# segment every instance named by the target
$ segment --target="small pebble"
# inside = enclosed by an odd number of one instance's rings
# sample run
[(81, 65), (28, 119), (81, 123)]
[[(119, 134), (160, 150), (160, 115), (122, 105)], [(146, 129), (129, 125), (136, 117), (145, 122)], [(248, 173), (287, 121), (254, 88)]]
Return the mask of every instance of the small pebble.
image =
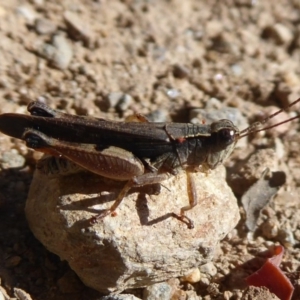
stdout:
[(73, 52), (72, 48), (70, 44), (64, 36), (60, 35), (54, 35), (52, 43), (56, 50), (52, 61), (55, 67), (59, 69), (66, 69), (69, 65), (73, 57)]
[(29, 295), (31, 294), (29, 294), (23, 290), (19, 288), (14, 288), (14, 294), (18, 300), (32, 300), (31, 296)]
[(189, 69), (186, 67), (182, 65), (176, 64), (173, 67), (173, 76), (176, 78), (182, 79), (188, 77), (190, 73)]
[(64, 13), (64, 19), (69, 29), (69, 34), (74, 37), (72, 38), (80, 39), (83, 41), (86, 46), (90, 46), (92, 39), (93, 41), (94, 34), (90, 27), (88, 25), (86, 20), (81, 19), (81, 17), (73, 12), (67, 11)]
[(212, 262), (210, 262), (205, 264), (201, 266), (200, 265), (200, 269), (199, 267), (201, 273), (204, 273), (208, 275), (213, 277), (215, 274), (216, 276), (217, 270), (215, 266)]
[(10, 150), (12, 151), (4, 152), (1, 158), (1, 163), (2, 165), (5, 169), (10, 168), (19, 168), (24, 166), (25, 162), (25, 161), (24, 157), (19, 154), (15, 149)]
[(0, 6), (0, 17), (2, 18), (6, 16), (7, 14), (7, 10), (2, 6)]
[(123, 92), (111, 92), (113, 93), (109, 93), (106, 98), (106, 102), (109, 108), (115, 108), (119, 111), (123, 112), (126, 111), (131, 104), (132, 103), (132, 99), (131, 95), (122, 93)]
[(178, 97), (179, 97), (180, 93), (177, 89), (168, 89), (167, 91), (167, 95), (170, 99), (174, 99)]
[(199, 282), (201, 278), (201, 274), (199, 269), (198, 268), (194, 268), (192, 269), (185, 274), (187, 275), (185, 275), (180, 279), (183, 281), (189, 282), (190, 283), (194, 283)]
[(280, 44), (282, 44), (289, 45), (293, 38), (293, 34), (289, 28), (282, 24), (278, 23), (272, 27), (274, 38), (275, 38), (277, 43)]
[(228, 119), (232, 121), (238, 128), (243, 129), (247, 127), (248, 127), (248, 122), (247, 120), (237, 108), (227, 107), (222, 107), (224, 108), (214, 109), (198, 109), (198, 108), (190, 110), (190, 122), (195, 123), (201, 123), (205, 122), (205, 124), (210, 124), (215, 121), (217, 121), (223, 119)]
[(72, 48), (70, 44), (64, 36), (60, 35), (55, 35), (52, 40), (52, 44), (45, 43), (36, 46), (36, 50), (39, 54), (41, 56), (48, 60), (55, 67), (62, 70), (68, 68), (69, 65), (73, 57), (73, 52)]
[(232, 299), (233, 293), (230, 291), (224, 291), (223, 296), (224, 296), (224, 300), (228, 300)]
[(6, 259), (5, 263), (5, 267), (7, 268), (11, 268), (15, 267), (20, 264), (20, 263), (22, 259), (20, 256), (11, 256), (13, 257), (8, 257), (10, 258)]
[(169, 114), (167, 110), (162, 109), (158, 109), (154, 111), (152, 111), (149, 115), (148, 113), (147, 117), (151, 122), (167, 122)]
[(235, 64), (231, 66), (231, 69), (234, 75), (238, 77), (242, 75), (243, 75), (243, 67), (242, 69), (241, 65), (237, 64)]
[(214, 38), (221, 34), (223, 31), (223, 25), (220, 21), (212, 20), (213, 21), (209, 21), (206, 25), (206, 35), (210, 38)]
[(112, 92), (108, 94), (106, 98), (106, 102), (109, 108), (115, 108), (119, 102), (122, 98), (124, 94), (121, 92)]
[(286, 71), (282, 76), (284, 80), (288, 87), (292, 88), (300, 86), (300, 76), (295, 73), (297, 72), (291, 71)]
[(32, 0), (33, 3), (38, 6), (43, 6), (45, 3), (45, 1), (43, 0)]
[(132, 97), (128, 94), (123, 94), (123, 95), (120, 99), (116, 107), (117, 109), (118, 110), (122, 112), (126, 111), (131, 104), (132, 102)]
[(57, 27), (56, 26), (54, 23), (49, 20), (41, 18), (37, 18), (35, 21), (35, 28), (36, 32), (42, 35), (51, 34), (55, 32)]
[(150, 300), (154, 300), (158, 299), (163, 300), (167, 300), (171, 299), (172, 293), (172, 289), (170, 285), (165, 282), (160, 283), (154, 284), (145, 288), (143, 295), (143, 299)]
[(278, 226), (277, 222), (275, 222), (269, 219), (260, 226), (261, 232), (262, 230), (262, 235), (267, 239), (271, 239), (275, 238), (278, 234)]
[(30, 7), (26, 6), (19, 6), (17, 9), (17, 13), (25, 18), (27, 22), (31, 24), (32, 23), (34, 22), (37, 16), (36, 15), (36, 14)]
[(286, 247), (289, 248), (293, 247), (295, 244), (295, 240), (294, 235), (291, 229), (280, 229), (278, 233), (278, 239), (281, 244)]

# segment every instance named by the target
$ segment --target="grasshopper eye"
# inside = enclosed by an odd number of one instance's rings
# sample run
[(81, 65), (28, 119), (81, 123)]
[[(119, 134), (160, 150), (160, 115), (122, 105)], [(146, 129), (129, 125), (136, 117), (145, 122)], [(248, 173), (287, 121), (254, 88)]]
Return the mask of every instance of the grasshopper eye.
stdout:
[(226, 149), (227, 147), (235, 142), (237, 138), (236, 137), (236, 131), (232, 128), (220, 128), (219, 130), (211, 134), (211, 145), (212, 145), (217, 149), (221, 150), (222, 149)]
[(211, 124), (211, 143), (216, 147), (219, 149), (224, 149), (229, 145), (234, 144), (237, 140), (239, 135), (239, 131), (237, 127), (229, 120), (223, 119), (224, 120), (217, 121)]
[(233, 129), (223, 128), (225, 129), (222, 129), (217, 132), (218, 138), (217, 138), (219, 142), (225, 145), (228, 145), (233, 143), (235, 139), (236, 133)]

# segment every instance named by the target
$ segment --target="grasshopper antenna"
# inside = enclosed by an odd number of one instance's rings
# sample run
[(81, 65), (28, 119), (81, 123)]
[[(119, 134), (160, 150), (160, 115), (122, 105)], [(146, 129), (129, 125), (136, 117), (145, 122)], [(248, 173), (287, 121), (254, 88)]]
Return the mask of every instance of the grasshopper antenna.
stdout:
[(259, 122), (256, 122), (251, 125), (247, 128), (241, 131), (240, 134), (239, 139), (253, 133), (257, 133), (258, 132), (267, 130), (278, 126), (292, 121), (293, 120), (300, 118), (300, 115), (290, 118), (281, 122), (277, 123), (273, 125), (258, 129), (257, 128), (263, 125), (276, 116), (282, 112), (285, 111), (289, 110), (290, 108), (299, 102), (300, 102), (300, 98), (290, 104), (286, 107), (277, 111), (278, 112), (273, 113), (263, 120)]

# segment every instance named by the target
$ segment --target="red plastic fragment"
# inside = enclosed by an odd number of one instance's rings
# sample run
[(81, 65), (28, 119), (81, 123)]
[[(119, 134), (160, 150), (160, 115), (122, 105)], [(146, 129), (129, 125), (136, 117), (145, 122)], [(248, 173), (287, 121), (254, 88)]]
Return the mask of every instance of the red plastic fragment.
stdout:
[(275, 246), (272, 252), (272, 257), (267, 259), (267, 260), (261, 269), (246, 278), (247, 285), (252, 285), (258, 287), (265, 286), (281, 300), (290, 300), (293, 294), (294, 288), (289, 280), (279, 267), (280, 263), (281, 263), (284, 252), (284, 248), (281, 246)]

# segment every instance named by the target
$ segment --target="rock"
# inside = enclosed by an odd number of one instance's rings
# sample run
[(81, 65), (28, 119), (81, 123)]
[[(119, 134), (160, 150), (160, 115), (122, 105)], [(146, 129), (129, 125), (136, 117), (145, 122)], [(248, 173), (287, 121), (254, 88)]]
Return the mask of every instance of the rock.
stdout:
[(0, 300), (10, 300), (11, 298), (7, 293), (5, 289), (1, 286), (0, 287)]
[(4, 18), (7, 14), (8, 13), (6, 9), (2, 6), (0, 6), (0, 18)]
[(247, 120), (237, 108), (227, 107), (223, 107), (219, 109), (210, 109), (212, 108), (205, 109), (198, 109), (200, 108), (191, 109), (190, 112), (189, 118), (191, 123), (201, 123), (205, 120), (205, 124), (210, 124), (215, 121), (223, 119), (227, 119), (232, 121), (236, 127), (237, 126), (240, 130), (244, 129), (249, 126)]
[(245, 224), (249, 230), (254, 231), (257, 225), (258, 221), (261, 211), (271, 200), (285, 182), (286, 180), (286, 175), (282, 172), (270, 172), (269, 167), (261, 174), (261, 178), (252, 185), (243, 195), (241, 201), (245, 210), (246, 214), (246, 220)]
[(59, 69), (66, 69), (69, 65), (73, 57), (73, 51), (71, 45), (63, 35), (54, 35), (52, 43), (56, 50), (53, 58), (52, 61), (55, 67)]
[(241, 300), (262, 300), (260, 299), (269, 300), (279, 300), (279, 298), (268, 290), (268, 288), (264, 287), (259, 287), (249, 286), (243, 293)]
[(278, 23), (272, 27), (273, 33), (275, 39), (278, 44), (282, 44), (289, 45), (291, 42), (293, 38), (293, 34), (289, 28), (282, 24)]
[(131, 104), (132, 103), (132, 99), (131, 95), (120, 92), (110, 92), (105, 99), (106, 101), (107, 106), (110, 108), (115, 108), (119, 111), (123, 112), (126, 111)]
[(274, 150), (269, 148), (270, 149), (261, 149), (256, 151), (249, 157), (244, 161), (240, 161), (235, 165), (235, 169), (228, 177), (228, 181), (233, 190), (235, 194), (240, 196), (244, 194), (256, 181), (260, 179), (264, 171), (268, 168), (278, 176), (272, 175), (272, 178), (282, 178), (282, 172), (280, 172), (279, 163), (278, 159)]
[(210, 38), (215, 38), (220, 35), (221, 35), (224, 30), (224, 25), (219, 21), (213, 20), (208, 22), (207, 21), (206, 28), (206, 35)]
[(1, 158), (0, 159), (0, 163), (1, 167), (5, 169), (14, 168), (20, 168), (24, 166), (25, 162), (25, 158), (21, 155), (19, 154), (17, 150), (13, 149), (9, 151), (3, 153)]
[(22, 5), (23, 6), (18, 6), (16, 11), (17, 11), (18, 14), (25, 18), (26, 21), (30, 24), (34, 23), (34, 22), (37, 17), (36, 13), (32, 8), (28, 6)]
[(194, 268), (190, 270), (180, 279), (184, 282), (194, 283), (199, 282), (201, 278), (201, 274), (199, 268)]
[(217, 273), (217, 268), (215, 266), (212, 262), (208, 262), (208, 263), (201, 266), (200, 268), (200, 272), (203, 273), (204, 273), (212, 277), (216, 275)]
[(11, 256), (10, 258), (6, 259), (5, 266), (7, 268), (13, 268), (17, 266), (21, 263), (22, 259), (20, 256), (14, 255), (16, 256)]
[(284, 228), (280, 228), (278, 232), (278, 240), (283, 246), (287, 248), (291, 248), (292, 249), (295, 245), (296, 243), (293, 230), (290, 228), (288, 229)]
[(73, 52), (72, 48), (70, 44), (64, 36), (59, 34), (54, 36), (52, 40), (52, 44), (45, 43), (41, 44), (37, 44), (35, 47), (35, 51), (40, 55), (46, 59), (55, 67), (62, 70), (68, 68), (69, 65), (73, 57)]
[(280, 170), (278, 165), (279, 163), (275, 153), (273, 149), (260, 149), (251, 155), (247, 162), (243, 164), (243, 166), (240, 171), (242, 177), (249, 181), (250, 182), (254, 182), (261, 178), (261, 174), (268, 168), (272, 171), (276, 172), (276, 171)]
[(124, 183), (106, 179), (89, 173), (81, 173), (74, 175), (50, 179), (36, 170), (26, 205), (26, 213), (29, 225), (34, 234), (46, 247), (68, 263), (86, 285), (104, 293), (119, 292), (127, 289), (145, 287), (168, 279), (185, 275), (187, 271), (211, 260), (217, 245), (235, 226), (240, 218), (236, 199), (225, 181), (225, 168), (221, 166), (207, 174), (199, 172), (194, 174), (198, 198), (198, 205), (186, 213), (194, 222), (194, 229), (188, 229), (185, 223), (171, 217), (171, 212), (179, 213), (180, 208), (188, 204), (187, 183), (186, 176), (183, 172), (163, 182), (159, 194), (150, 194), (151, 185), (132, 190), (125, 198), (116, 212), (116, 216), (108, 216), (94, 225), (90, 225), (90, 218), (102, 209), (110, 207)]
[(132, 99), (131, 95), (127, 94), (124, 94), (119, 101), (116, 107), (117, 110), (123, 112), (127, 110), (131, 104), (132, 103)]
[(88, 22), (86, 19), (82, 19), (81, 16), (70, 11), (66, 11), (64, 14), (64, 18), (66, 25), (67, 25), (69, 34), (75, 39), (78, 40), (82, 40), (86, 46), (90, 46), (92, 41), (94, 40), (94, 32), (93, 32), (88, 24)]
[(180, 95), (180, 91), (176, 89), (170, 88), (172, 89), (168, 89), (167, 88), (166, 93), (170, 100), (171, 99), (175, 99), (179, 97)]
[(235, 76), (239, 77), (243, 75), (244, 71), (242, 66), (241, 65), (237, 63), (238, 64), (233, 64), (231, 67), (232, 72)]
[[(31, 294), (29, 294), (23, 290), (19, 288), (14, 288), (14, 294), (16, 298), (14, 299), (27, 300), (32, 300), (31, 296), (29, 295)], [(12, 298), (7, 298), (10, 299)]]
[(190, 74), (190, 70), (185, 66), (178, 64), (174, 64), (173, 67), (173, 71), (172, 69), (173, 75), (176, 78), (182, 79), (188, 77)]
[(120, 92), (112, 92), (110, 93), (105, 97), (106, 103), (108, 107), (108, 108), (112, 108), (116, 107), (121, 100), (124, 95), (124, 93)]
[(143, 299), (152, 300), (160, 299), (163, 300), (167, 300), (171, 299), (173, 292), (172, 288), (168, 283), (164, 282), (160, 283), (154, 284), (146, 288), (144, 291)]
[(146, 116), (148, 120), (150, 120), (152, 122), (166, 122), (168, 121), (169, 113), (167, 110), (161, 108), (153, 111)]
[(57, 28), (57, 26), (51, 21), (47, 19), (41, 18), (37, 18), (35, 21), (35, 29), (37, 33), (42, 35), (51, 34), (55, 32)]

